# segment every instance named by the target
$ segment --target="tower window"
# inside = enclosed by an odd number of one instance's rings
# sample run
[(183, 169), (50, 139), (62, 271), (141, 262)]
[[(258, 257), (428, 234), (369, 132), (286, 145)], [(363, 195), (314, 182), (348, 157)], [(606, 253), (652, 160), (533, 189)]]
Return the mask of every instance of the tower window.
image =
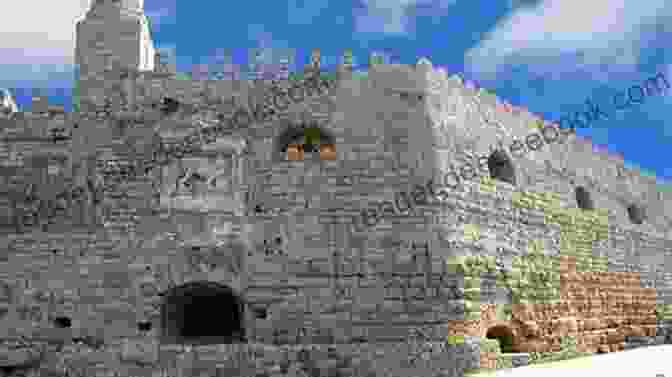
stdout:
[(64, 316), (60, 316), (55, 318), (54, 319), (54, 325), (59, 328), (70, 328), (71, 326), (71, 319), (68, 317)]
[(142, 322), (138, 322), (138, 330), (144, 332), (150, 331), (152, 328), (152, 323), (149, 321), (140, 321)]
[(488, 161), (488, 168), (490, 173), (490, 177), (493, 179), (509, 183), (515, 186), (516, 182), (515, 175), (515, 170), (511, 161), (508, 157), (504, 152), (500, 150), (496, 150), (489, 156)]
[(255, 317), (258, 319), (267, 319), (267, 309), (262, 307), (258, 307), (254, 309)]
[(169, 115), (173, 114), (177, 112), (180, 106), (180, 102), (172, 98), (166, 97), (164, 97), (162, 101), (162, 113), (165, 115)]
[(641, 206), (635, 204), (631, 204), (627, 209), (628, 215), (631, 222), (635, 224), (641, 225), (644, 221), (646, 217), (644, 208)]
[(584, 187), (580, 186), (575, 189), (575, 194), (578, 207), (584, 210), (594, 210), (594, 204), (590, 195), (590, 194)]

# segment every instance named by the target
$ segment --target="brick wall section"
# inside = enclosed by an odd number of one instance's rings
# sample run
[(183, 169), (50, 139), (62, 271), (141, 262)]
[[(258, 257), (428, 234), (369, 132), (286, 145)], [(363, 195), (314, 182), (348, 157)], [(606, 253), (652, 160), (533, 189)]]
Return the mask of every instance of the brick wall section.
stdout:
[[(578, 341), (577, 350), (587, 352), (613, 352), (623, 350), (626, 336), (643, 336), (652, 337), (656, 335), (655, 298), (655, 288), (642, 288), (639, 273), (609, 272), (577, 273), (574, 258), (563, 258), (561, 278), (561, 302), (542, 304), (512, 304), (512, 320), (504, 321), (497, 318), (495, 304), (482, 304), (480, 326), (481, 336), (485, 336), (487, 329), (497, 325), (503, 325), (511, 328), (514, 335), (516, 350), (520, 352), (544, 352), (559, 351), (560, 337), (573, 335)], [(495, 355), (484, 353), (481, 357), (490, 361)]]

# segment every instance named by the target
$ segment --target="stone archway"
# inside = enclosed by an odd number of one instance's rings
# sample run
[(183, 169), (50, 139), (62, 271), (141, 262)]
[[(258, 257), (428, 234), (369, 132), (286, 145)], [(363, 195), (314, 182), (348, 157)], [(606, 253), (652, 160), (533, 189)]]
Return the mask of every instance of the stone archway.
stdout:
[(515, 338), (514, 333), (510, 327), (505, 325), (496, 325), (489, 328), (486, 333), (486, 338), (491, 339), (496, 339), (499, 341), (500, 347), (502, 353), (515, 353), (514, 344)]
[(164, 294), (161, 309), (161, 343), (198, 345), (239, 343), (245, 341), (245, 300), (231, 288), (225, 285), (206, 281), (194, 281), (171, 289)]

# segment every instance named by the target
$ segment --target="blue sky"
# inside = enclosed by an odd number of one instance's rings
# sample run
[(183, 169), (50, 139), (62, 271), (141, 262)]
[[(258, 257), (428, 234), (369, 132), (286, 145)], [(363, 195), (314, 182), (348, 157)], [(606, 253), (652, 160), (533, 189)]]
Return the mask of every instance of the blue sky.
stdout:
[[(646, 97), (642, 103), (620, 111), (612, 105), (613, 96), (662, 72), (672, 85), (672, 53), (668, 48), (672, 42), (672, 2), (665, 0), (507, 0), (485, 1), (461, 0), (255, 0), (228, 2), (217, 0), (196, 0), (192, 2), (171, 0), (145, 0), (146, 11), (152, 21), (154, 42), (158, 47), (174, 53), (178, 70), (187, 71), (194, 64), (207, 64), (219, 49), (230, 49), (237, 64), (246, 64), (249, 49), (262, 47), (271, 49), (294, 48), (299, 65), (307, 64), (311, 48), (319, 48), (328, 66), (347, 49), (353, 50), (357, 64), (365, 68), (370, 52), (387, 52), (403, 63), (414, 63), (421, 57), (428, 57), (435, 66), (443, 66), (451, 74), (458, 74), (515, 105), (525, 107), (549, 120), (558, 120), (567, 112), (587, 110), (583, 104), (587, 98), (599, 105), (609, 118), (591, 123), (591, 128), (577, 131), (614, 153), (622, 153), (628, 162), (658, 175), (672, 178), (672, 168), (668, 158), (672, 140), (672, 123), (668, 115), (672, 99), (672, 89)], [(13, 88), (20, 106), (27, 104), (32, 88), (43, 88), (53, 102), (68, 104), (72, 82), (75, 22), (84, 15), (90, 0), (61, 0), (54, 2), (23, 0), (0, 13), (0, 87)]]

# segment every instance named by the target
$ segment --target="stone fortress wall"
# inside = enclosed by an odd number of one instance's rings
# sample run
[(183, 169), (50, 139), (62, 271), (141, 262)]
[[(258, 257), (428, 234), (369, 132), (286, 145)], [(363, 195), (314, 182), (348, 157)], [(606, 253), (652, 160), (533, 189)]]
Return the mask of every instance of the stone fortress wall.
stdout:
[[(0, 119), (3, 201), (1, 278), (4, 283), (2, 334), (9, 339), (19, 335), (48, 340), (93, 337), (105, 343), (90, 363), (94, 369), (144, 373), (163, 368), (243, 368), (261, 369), (279, 355), (264, 350), (251, 365), (223, 359), (232, 349), (213, 346), (245, 339), (251, 344), (312, 344), (308, 359), (331, 359), (321, 349), (335, 344), (336, 359), (351, 358), (351, 363), (337, 368), (361, 371), (371, 368), (387, 375), (423, 375), (452, 368), (456, 376), (466, 368), (494, 366), (493, 354), (480, 345), (487, 336), (511, 340), (508, 351), (523, 352), (557, 350), (562, 336), (575, 335), (580, 349), (591, 352), (611, 352), (641, 344), (670, 342), (655, 312), (670, 304), (670, 195), (655, 179), (624, 168), (622, 158), (595, 151), (590, 143), (560, 129), (558, 140), (533, 152), (509, 149), (516, 139), (535, 147), (528, 135), (537, 131), (541, 120), (524, 111), (503, 112), (499, 98), (472, 89), (424, 59), (415, 66), (379, 65), (371, 68), (366, 78), (355, 78), (344, 66), (323, 84), (302, 91), (298, 82), (288, 95), (272, 96), (284, 83), (237, 81), (183, 81), (158, 68), (150, 72), (100, 70), (101, 92), (82, 97), (81, 113), (63, 114), (36, 97), (32, 111)], [(294, 161), (281, 149), (292, 129), (306, 124), (319, 126), (325, 139), (335, 141), (335, 160), (306, 152), (302, 161)], [(422, 331), (428, 342), (445, 348), (420, 361), (406, 362), (417, 351), (408, 333)], [(455, 180), (443, 180), (452, 163), (458, 170), (471, 163), (481, 176), (451, 189)], [(185, 334), (193, 322), (202, 322), (215, 337), (198, 341)], [(295, 347), (283, 356), (298, 365), (307, 364)], [(201, 304), (186, 305), (184, 295), (210, 292), (197, 299)], [(58, 316), (72, 321), (68, 329), (53, 328)], [(223, 310), (210, 318), (213, 301)], [(243, 306), (242, 315), (221, 321)], [(181, 344), (201, 345), (185, 353)], [(381, 365), (397, 365), (384, 373)]]

